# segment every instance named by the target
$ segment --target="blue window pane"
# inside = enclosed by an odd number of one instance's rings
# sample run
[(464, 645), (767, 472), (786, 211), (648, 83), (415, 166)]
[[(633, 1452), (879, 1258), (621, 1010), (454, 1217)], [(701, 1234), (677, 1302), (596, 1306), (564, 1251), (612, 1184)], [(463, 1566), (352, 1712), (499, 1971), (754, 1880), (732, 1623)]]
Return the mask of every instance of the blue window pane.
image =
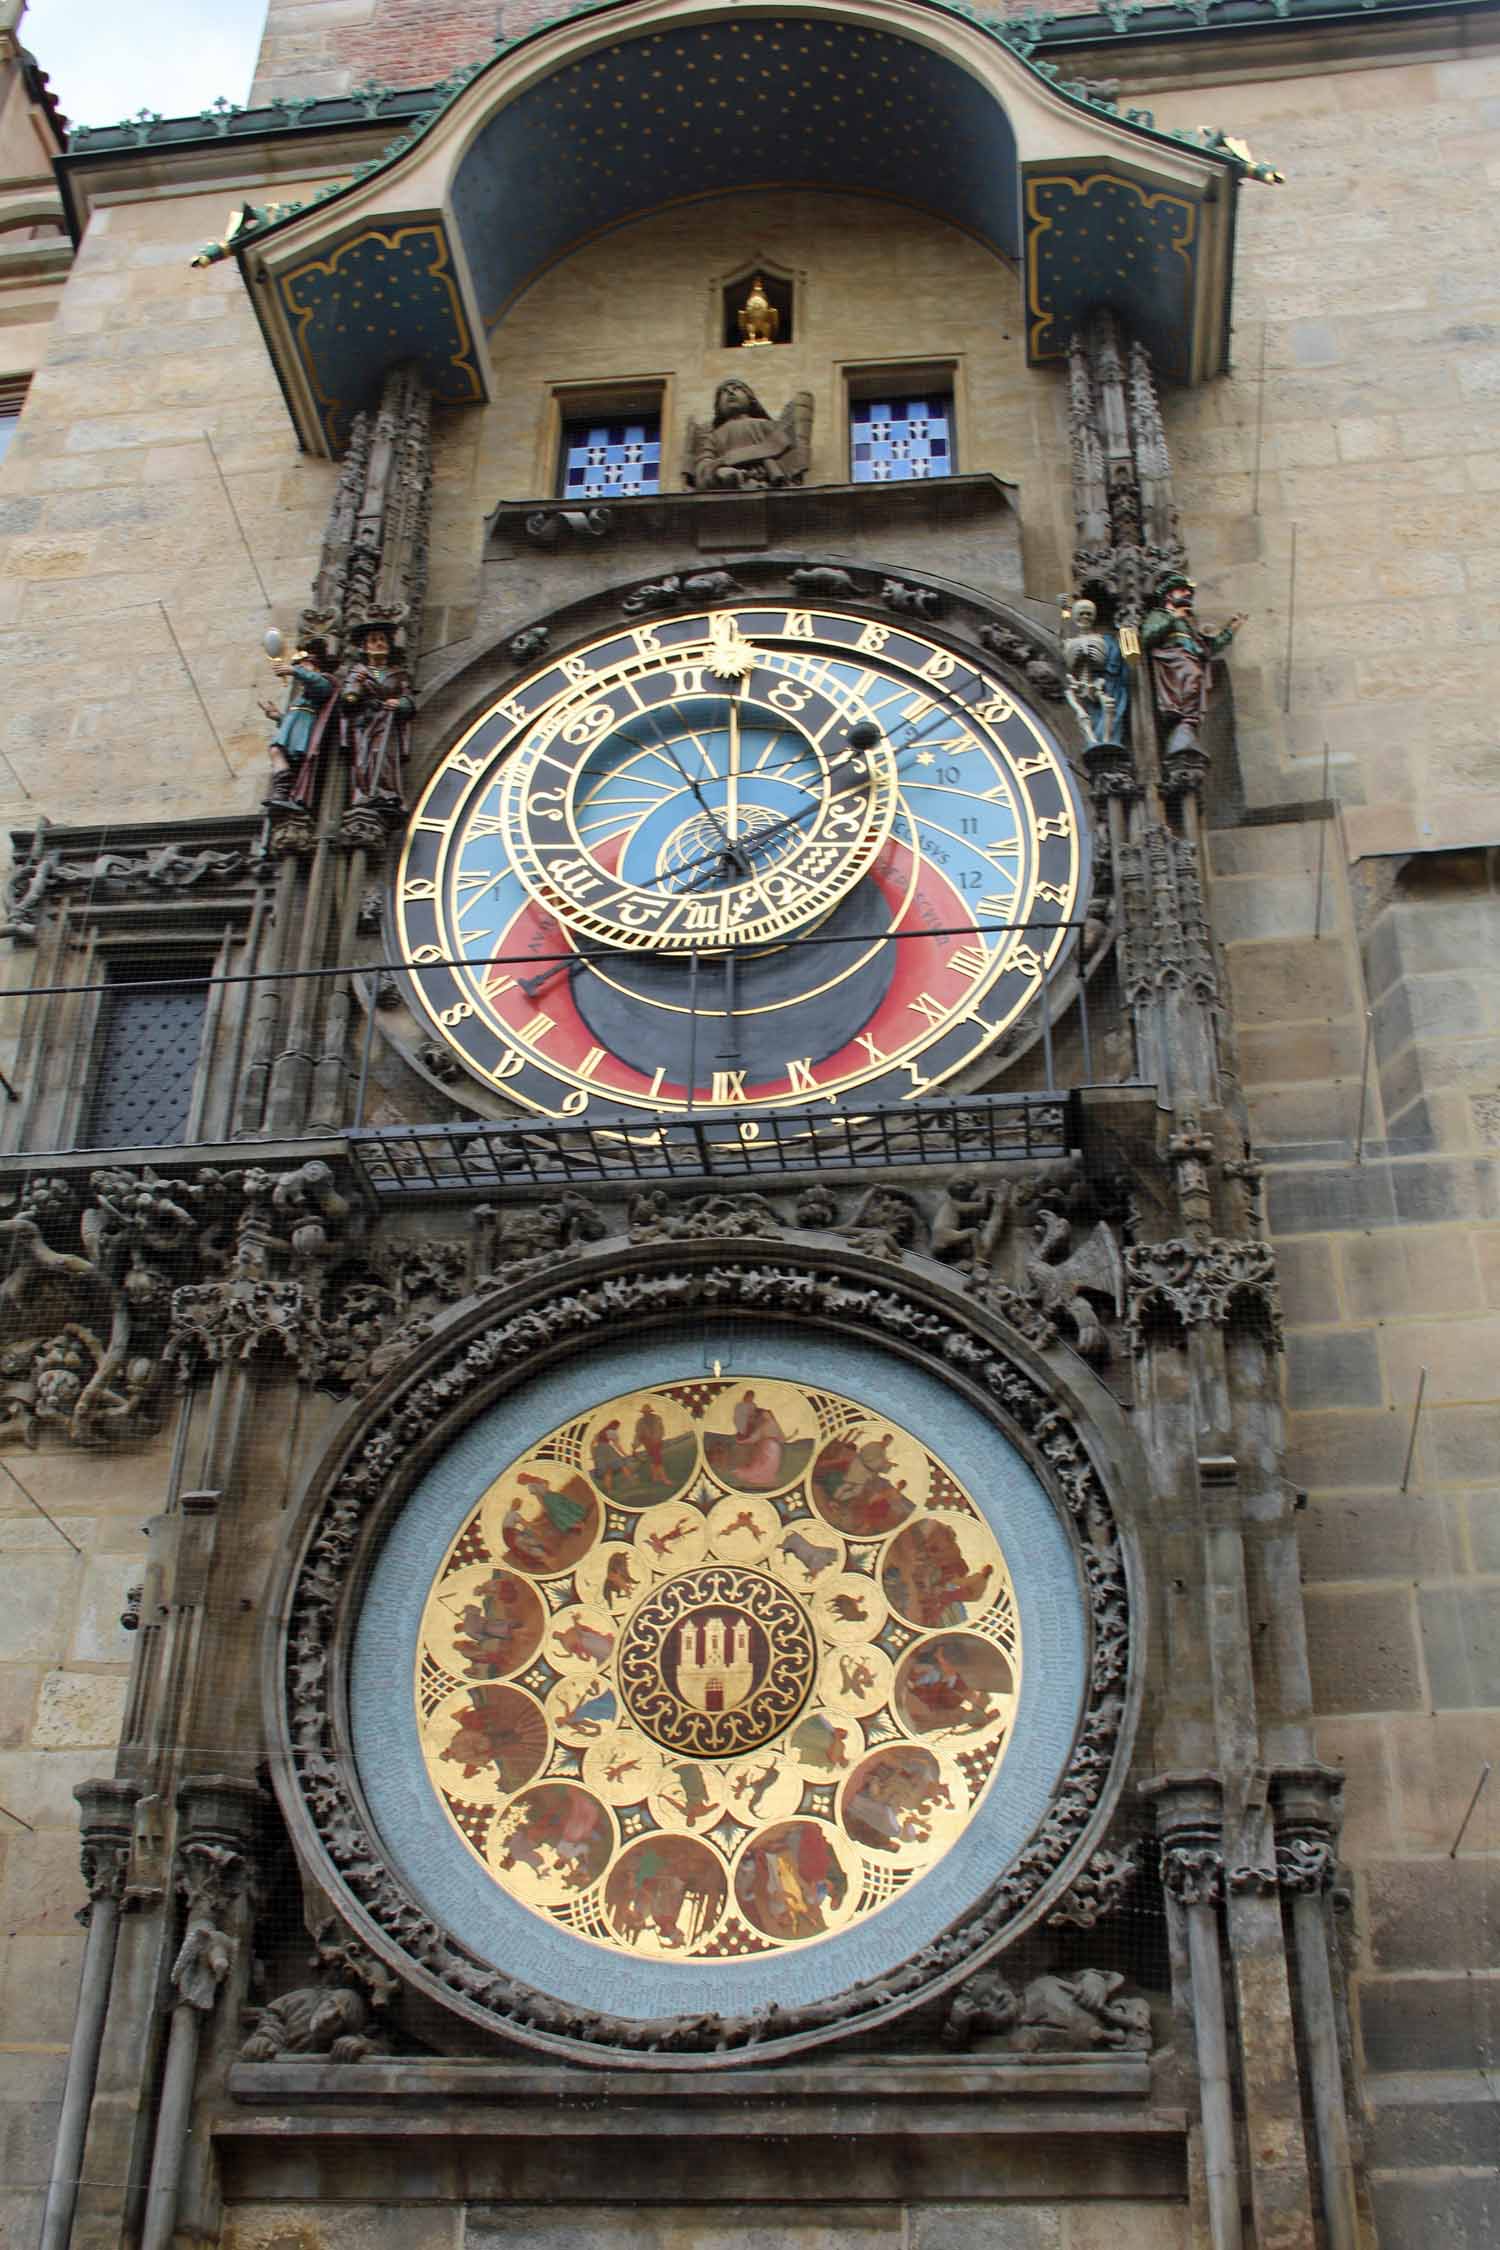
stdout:
[(851, 402), (851, 475), (853, 481), (902, 481), (952, 474), (952, 398), (946, 393)]
[(642, 416), (608, 423), (582, 418), (564, 423), (562, 490), (565, 497), (585, 499), (607, 499), (659, 491), (660, 482), (660, 416)]

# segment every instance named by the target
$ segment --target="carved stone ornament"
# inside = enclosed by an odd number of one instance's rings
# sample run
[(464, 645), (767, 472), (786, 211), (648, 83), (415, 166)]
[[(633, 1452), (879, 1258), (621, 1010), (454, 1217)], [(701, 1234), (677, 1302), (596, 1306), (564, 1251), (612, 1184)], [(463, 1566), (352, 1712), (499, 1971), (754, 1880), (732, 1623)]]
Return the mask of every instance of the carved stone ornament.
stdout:
[(1282, 1348), (1283, 1334), (1274, 1256), (1268, 1244), (1254, 1240), (1209, 1240), (1201, 1243), (1177, 1239), (1159, 1243), (1132, 1245), (1125, 1253), (1129, 1339), (1136, 1354), (1145, 1351), (1152, 1326), (1163, 1320), (1183, 1330), (1205, 1322), (1222, 1327), (1242, 1313), (1261, 1324), (1276, 1350)]
[[(281, 1611), (288, 1619), (281, 1657), (284, 1742), (272, 1761), (293, 1839), (318, 1886), (333, 1895), (371, 1951), (474, 2024), (559, 2056), (640, 2064), (733, 2064), (746, 2054), (789, 2053), (878, 2025), (947, 1990), (1056, 1904), (1070, 1863), (1092, 1846), (1114, 1801), (1122, 1772), (1132, 1618), (1126, 1559), (1105, 1484), (1061, 1394), (1049, 1389), (1025, 1351), (1002, 1341), (980, 1311), (931, 1282), (865, 1270), (853, 1253), (776, 1253), (717, 1241), (584, 1250), (567, 1289), (550, 1292), (543, 1274), (453, 1320), (406, 1375), (390, 1375), (307, 1506), (304, 1534)], [(583, 2012), (481, 1959), (436, 1923), (384, 1857), (359, 1792), (332, 1652), (347, 1645), (369, 1555), (425, 1462), (509, 1388), (534, 1376), (540, 1364), (627, 1326), (636, 1333), (695, 1311), (797, 1319), (890, 1346), (966, 1393), (1028, 1457), (1073, 1536), (1090, 1623), (1088, 1675), (1076, 1739), (1045, 1814), (1023, 1847), (956, 1921), (892, 1972), (815, 2003), (743, 2016), (638, 2020)]]
[(171, 1972), (172, 2004), (206, 2014), (211, 2012), (235, 1962), (239, 1941), (234, 1926), (252, 1913), (259, 1900), (257, 1847), (268, 1800), (254, 1781), (229, 1774), (190, 1775), (178, 1786), (177, 1801), (181, 1824), (174, 1862), (173, 1886), (184, 1906), (185, 1931)]
[(683, 470), (684, 483), (695, 490), (766, 490), (801, 484), (809, 467), (814, 402), (811, 392), (797, 392), (776, 417), (769, 414), (747, 382), (731, 376), (718, 384), (710, 423), (689, 418)]
[(697, 601), (720, 602), (731, 601), (745, 591), (730, 573), (723, 571), (706, 571), (681, 576), (673, 575), (640, 585), (621, 598), (620, 607), (624, 615), (638, 616), (690, 605)]
[(254, 855), (248, 848), (191, 850), (175, 840), (147, 850), (104, 850), (92, 855), (70, 856), (50, 844), (47, 820), (39, 817), (27, 853), (6, 880), (4, 894), (9, 920), (1, 932), (18, 945), (34, 944), (42, 915), (53, 899), (82, 893), (95, 902), (135, 896), (172, 898), (193, 889), (219, 889), (241, 882), (253, 871)]
[(931, 619), (941, 615), (943, 604), (941, 594), (934, 588), (913, 584), (894, 578), (886, 578), (882, 584), (879, 597), (882, 606), (895, 614)]
[(1247, 1864), (1241, 1864), (1227, 1870), (1224, 1881), (1226, 1893), (1233, 1896), (1272, 1896), (1278, 1890), (1278, 1875), (1275, 1869)]
[(90, 1904), (77, 1913), (78, 1922), (87, 1924), (94, 1905), (103, 1899), (118, 1903), (124, 1898), (133, 1833), (135, 1806), (145, 1790), (141, 1782), (98, 1779), (76, 1784), (74, 1792), (80, 1807), (80, 1870)]
[(1184, 992), (1210, 1008), (1219, 1000), (1219, 982), (1203, 894), (1199, 854), (1193, 843), (1156, 824), (1120, 848), (1119, 878), (1123, 904), (1125, 997), (1132, 1007), (1168, 991)]
[(1184, 1906), (1216, 1905), (1224, 1894), (1224, 1865), (1221, 1853), (1214, 1846), (1186, 1842), (1164, 1845), (1161, 1855), (1161, 1877), (1165, 1889)]
[(1061, 1903), (1047, 1916), (1048, 1926), (1091, 1929), (1120, 1911), (1137, 1878), (1140, 1868), (1134, 1846), (1122, 1851), (1103, 1850), (1095, 1853), (1073, 1882)]
[(1290, 1894), (1315, 1894), (1332, 1890), (1337, 1870), (1337, 1849), (1331, 1836), (1308, 1834), (1278, 1837), (1276, 1847), (1276, 1873), (1281, 1891)]
[(252, 2030), (240, 2050), (243, 2061), (264, 2062), (319, 2053), (334, 2063), (360, 2062), (390, 2050), (381, 2028), (382, 2015), (398, 1989), (398, 1979), (330, 1918), (319, 1924), (309, 1965), (316, 1973), (318, 1982), (277, 1997), (255, 2013)]
[(941, 2034), (946, 2045), (964, 2050), (978, 2037), (1018, 2053), (1146, 2052), (1151, 2046), (1150, 2004), (1143, 1996), (1121, 1996), (1126, 1979), (1119, 1971), (1086, 1968), (1069, 1974), (1043, 1974), (1018, 1989), (992, 1969), (983, 1970), (963, 1984), (950, 2005)]
[(110, 1443), (147, 1433), (156, 1423), (169, 1357), (175, 1280), (224, 1259), (243, 1176), (201, 1167), (186, 1178), (167, 1178), (153, 1169), (103, 1166), (86, 1176), (35, 1175), (21, 1184), (16, 1202), (0, 1222), (0, 1239), (8, 1248), (8, 1269), (0, 1288), (0, 1431), (18, 1433), (29, 1445), (54, 1435), (82, 1445)]

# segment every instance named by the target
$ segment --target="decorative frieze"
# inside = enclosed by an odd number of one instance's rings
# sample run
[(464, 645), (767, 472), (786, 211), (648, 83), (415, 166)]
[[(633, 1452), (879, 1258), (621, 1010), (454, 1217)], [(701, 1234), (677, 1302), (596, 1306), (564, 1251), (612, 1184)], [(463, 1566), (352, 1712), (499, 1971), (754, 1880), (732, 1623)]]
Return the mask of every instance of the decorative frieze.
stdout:
[(1210, 1238), (1202, 1242), (1179, 1239), (1130, 1246), (1124, 1254), (1128, 1304), (1127, 1331), (1133, 1352), (1145, 1352), (1153, 1330), (1163, 1323), (1184, 1331), (1204, 1323), (1224, 1328), (1236, 1317), (1247, 1316), (1260, 1325), (1276, 1349), (1282, 1348), (1283, 1332), (1274, 1254), (1263, 1241)]

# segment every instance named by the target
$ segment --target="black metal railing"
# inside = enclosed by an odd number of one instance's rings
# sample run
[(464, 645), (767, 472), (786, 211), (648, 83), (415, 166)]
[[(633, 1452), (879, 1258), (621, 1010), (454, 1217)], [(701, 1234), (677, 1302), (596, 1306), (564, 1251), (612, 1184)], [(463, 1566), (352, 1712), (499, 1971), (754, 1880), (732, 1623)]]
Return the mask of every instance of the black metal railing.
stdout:
[(747, 1178), (1059, 1158), (1069, 1150), (1068, 1099), (1055, 1091), (921, 1101), (847, 1113), (806, 1108), (708, 1113), (658, 1124), (625, 1114), (557, 1124), (549, 1121), (351, 1129), (345, 1143), (365, 1185), (376, 1198), (465, 1196), (563, 1184), (738, 1180)]
[[(1046, 1159), (1066, 1154), (1068, 1091), (1093, 1080), (1094, 1039), (1087, 975), (1071, 974), (1061, 998), (1044, 979), (1030, 1018), (1029, 1088), (1006, 1094), (916, 1098), (860, 1108), (812, 1098), (796, 1107), (714, 1106), (701, 1082), (676, 1114), (665, 1116), (592, 1104), (584, 1117), (521, 1116), (443, 1123), (369, 1124), (372, 1086), (390, 1100), (389, 1055), (426, 1067), (413, 1049), (433, 1036), (419, 1016), (392, 1037), (384, 1005), (405, 961), (368, 960), (288, 969), (252, 966), (173, 975), (173, 987), (203, 995), (204, 1051), (191, 1121), (179, 1138), (133, 1142), (132, 1148), (180, 1161), (191, 1150), (321, 1139), (343, 1141), (366, 1188), (376, 1197), (463, 1196), (571, 1182), (686, 1181)], [(66, 1139), (47, 1121), (62, 1096), (40, 1084), (48, 1068), (86, 1084), (89, 1068), (76, 1051), (77, 1019), (38, 1020), (35, 1010), (159, 991), (160, 978), (124, 975), (0, 988), (0, 1000), (32, 1013), (26, 1090), (3, 1085), (18, 1110), (11, 1162), (85, 1156), (117, 1161), (125, 1151), (114, 1137), (86, 1149), (82, 1124)], [(259, 1078), (269, 1090), (296, 1046), (302, 1070), (326, 1089), (320, 1113), (291, 1114), (294, 1104), (265, 1102), (266, 1122), (248, 1128), (241, 1088)], [(463, 960), (463, 968), (574, 968), (591, 957), (572, 951)], [(891, 932), (882, 942), (899, 943), (908, 935), (972, 935), (973, 923), (950, 932)], [(323, 994), (343, 990), (346, 1013), (324, 1012)], [(442, 1073), (433, 1089), (462, 1102), (463, 1090)], [(1076, 941), (1081, 923), (1036, 925)], [(792, 944), (827, 945), (824, 933), (808, 933)], [(349, 1025), (350, 999), (365, 1021)], [(695, 1010), (699, 979), (687, 984)]]

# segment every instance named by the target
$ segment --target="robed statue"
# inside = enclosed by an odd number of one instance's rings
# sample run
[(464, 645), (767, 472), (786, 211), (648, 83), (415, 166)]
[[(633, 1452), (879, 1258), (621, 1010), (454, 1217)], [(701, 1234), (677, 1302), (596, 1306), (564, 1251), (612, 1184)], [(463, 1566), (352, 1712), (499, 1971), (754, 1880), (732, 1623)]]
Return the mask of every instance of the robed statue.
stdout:
[(726, 378), (716, 390), (712, 425), (689, 419), (684, 470), (685, 483), (697, 490), (763, 489), (801, 484), (809, 467), (813, 404), (811, 392), (797, 392), (776, 418), (769, 415), (750, 386), (739, 378)]
[(394, 619), (373, 614), (350, 629), (359, 650), (358, 659), (345, 671), (340, 699), (350, 763), (351, 801), (354, 805), (374, 805), (393, 812), (403, 808), (402, 780), (410, 750), (411, 720), (415, 709), (410, 676), (395, 650)]

